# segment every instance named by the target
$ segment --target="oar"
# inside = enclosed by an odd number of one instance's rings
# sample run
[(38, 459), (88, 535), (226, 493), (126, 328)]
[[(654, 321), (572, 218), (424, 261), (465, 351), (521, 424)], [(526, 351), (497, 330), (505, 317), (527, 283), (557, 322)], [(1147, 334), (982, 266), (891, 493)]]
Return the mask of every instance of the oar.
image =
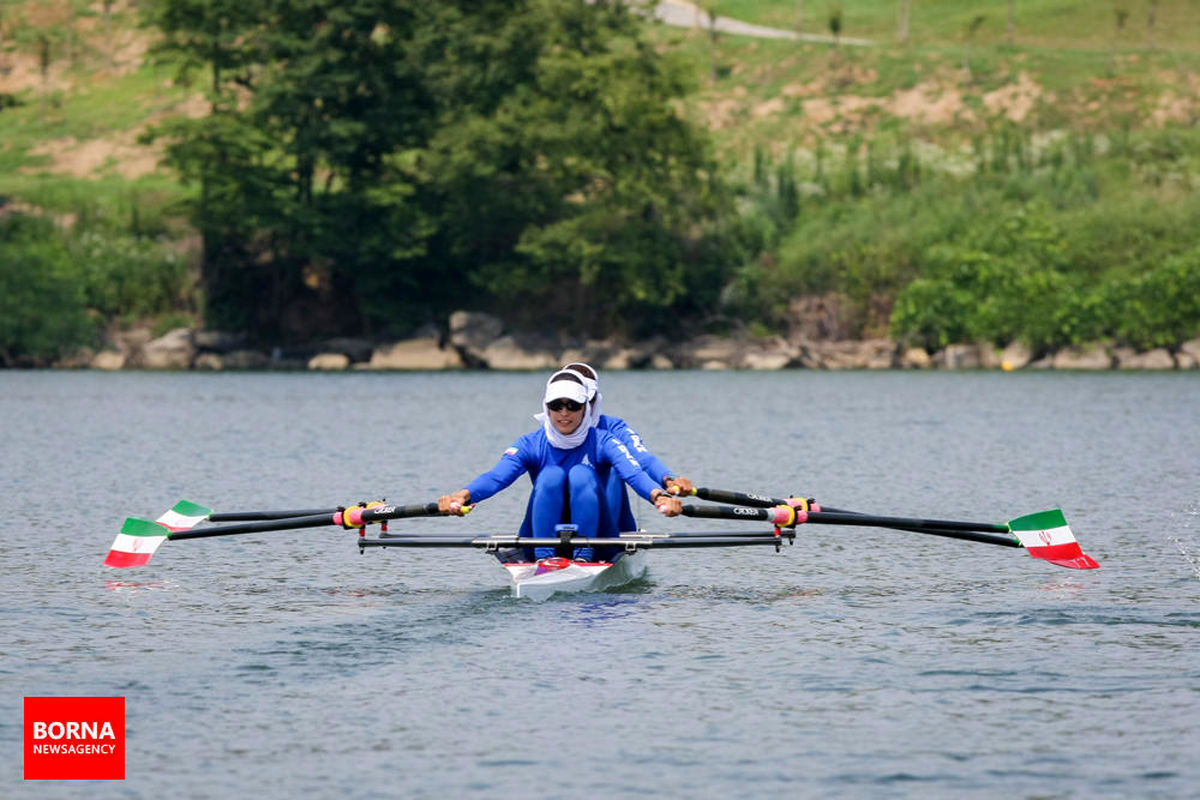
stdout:
[(1081, 550), (1060, 510), (1045, 511), (1020, 517), (1003, 524), (912, 518), (826, 511), (804, 511), (791, 506), (777, 506), (773, 508), (757, 508), (742, 506), (696, 506), (688, 504), (683, 507), (682, 514), (692, 517), (767, 521), (777, 526), (787, 527), (807, 523), (870, 527), (901, 530), (1010, 547), (1025, 547), (1032, 556), (1062, 566), (1075, 569), (1099, 568), (1099, 564)]
[(206, 508), (193, 504), (184, 511), (194, 512), (189, 516), (183, 516), (177, 511), (179, 504), (156, 521), (132, 517), (127, 518), (115, 540), (104, 563), (111, 567), (131, 567), (144, 565), (165, 540), (181, 540), (272, 531), (300, 529), (330, 525), (351, 529), (361, 528), (368, 524), (409, 517), (430, 516), (440, 513), (436, 502), (403, 506), (370, 504), (307, 515), (198, 528), (192, 528), (199, 521), (210, 517), (196, 513)]
[(775, 498), (759, 494), (702, 487), (694, 487), (691, 494), (699, 499), (713, 502), (733, 504), (739, 506), (746, 506), (766, 508), (789, 505), (789, 499)]
[(692, 490), (692, 495), (700, 499), (721, 503), (727, 503), (735, 505), (768, 508), (778, 506), (794, 506), (816, 510), (848, 514), (857, 514), (858, 512), (824, 506), (816, 503), (815, 499), (798, 497), (776, 498), (760, 494), (701, 487), (697, 487)]

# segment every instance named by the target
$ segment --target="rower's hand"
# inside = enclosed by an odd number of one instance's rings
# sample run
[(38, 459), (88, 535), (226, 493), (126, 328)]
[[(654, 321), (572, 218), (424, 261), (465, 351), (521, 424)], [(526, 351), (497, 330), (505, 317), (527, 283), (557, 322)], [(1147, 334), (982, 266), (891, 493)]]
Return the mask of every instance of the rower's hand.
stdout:
[(690, 479), (682, 476), (667, 476), (664, 480), (664, 486), (669, 493), (676, 496), (690, 497), (693, 493), (694, 487)]
[(657, 510), (666, 517), (679, 516), (682, 512), (682, 503), (678, 498), (664, 492), (660, 491), (654, 495), (653, 501)]
[(468, 490), (464, 489), (457, 492), (439, 497), (438, 502), (438, 509), (440, 513), (460, 516), (464, 516), (470, 509), (469, 502), (470, 498), (470, 494)]

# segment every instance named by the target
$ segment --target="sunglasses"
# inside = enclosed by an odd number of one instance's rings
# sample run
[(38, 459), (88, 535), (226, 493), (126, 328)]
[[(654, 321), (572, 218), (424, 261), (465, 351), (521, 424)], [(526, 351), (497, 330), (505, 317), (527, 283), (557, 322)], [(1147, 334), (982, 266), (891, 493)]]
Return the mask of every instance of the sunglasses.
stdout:
[(565, 408), (568, 412), (579, 412), (583, 407), (583, 405), (575, 401), (567, 399), (556, 399), (546, 404), (547, 408), (552, 411), (557, 412), (561, 411)]

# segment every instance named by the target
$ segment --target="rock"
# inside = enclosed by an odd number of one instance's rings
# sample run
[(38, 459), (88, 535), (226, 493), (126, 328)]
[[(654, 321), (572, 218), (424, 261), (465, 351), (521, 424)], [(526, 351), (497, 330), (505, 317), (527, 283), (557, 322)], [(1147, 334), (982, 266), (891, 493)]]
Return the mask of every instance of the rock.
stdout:
[(55, 368), (66, 369), (79, 369), (91, 367), (97, 353), (91, 347), (83, 347), (78, 350), (70, 354), (64, 356), (53, 362), (51, 366)]
[(1193, 369), (1200, 368), (1200, 338), (1196, 338), (1181, 344), (1176, 355), (1177, 364), (1180, 369)]
[[(589, 361), (584, 363), (595, 364), (599, 369), (606, 370), (628, 370), (633, 368), (633, 361), (636, 351), (630, 348), (621, 348), (612, 353), (602, 360)], [(570, 363), (573, 359), (568, 357), (568, 353), (564, 352), (563, 357), (563, 363)]]
[(674, 362), (668, 357), (662, 354), (655, 353), (646, 364), (649, 368), (657, 370), (672, 370), (676, 368)]
[(1104, 345), (1100, 344), (1093, 344), (1080, 347), (1068, 347), (1055, 353), (1052, 358), (1052, 367), (1057, 370), (1102, 370), (1111, 369), (1113, 365), (1113, 359)]
[(503, 322), (498, 318), (485, 313), (464, 311), (452, 312), (449, 319), (450, 344), (458, 348), (473, 351), (481, 351), (500, 336), (503, 331)]
[(744, 369), (766, 371), (784, 369), (792, 364), (797, 356), (781, 349), (750, 350), (744, 354), (742, 365)]
[(220, 360), (222, 369), (241, 370), (265, 370), (271, 366), (271, 360), (269, 356), (261, 351), (245, 349), (239, 349), (222, 356)]
[(193, 370), (219, 371), (225, 368), (221, 356), (214, 352), (202, 352), (196, 358), (193, 363)]
[(451, 347), (440, 348), (435, 337), (424, 337), (404, 340), (376, 348), (371, 355), (367, 368), (374, 370), (429, 370), (460, 369), (465, 365), (457, 350)]
[(364, 339), (345, 337), (330, 339), (319, 346), (320, 354), (344, 354), (351, 363), (366, 362), (372, 358), (375, 347), (373, 343)]
[(934, 357), (934, 361), (938, 366), (948, 370), (977, 369), (981, 366), (979, 346), (970, 344), (954, 344), (948, 346)]
[(739, 364), (742, 356), (742, 345), (734, 340), (705, 334), (682, 344), (676, 351), (676, 360), (686, 368), (698, 368), (708, 370), (728, 369)]
[(932, 367), (933, 363), (931, 358), (927, 351), (923, 348), (907, 348), (900, 357), (899, 364), (901, 367), (914, 369), (928, 369)]
[(1028, 346), (1021, 342), (1017, 341), (1006, 346), (1000, 355), (1000, 369), (1007, 371), (1022, 369), (1029, 365), (1033, 357), (1032, 352)]
[(987, 342), (980, 342), (978, 348), (981, 369), (998, 369), (1002, 368), (1002, 354), (1000, 350), (992, 344)]
[(850, 333), (850, 326), (844, 318), (843, 308), (844, 299), (834, 294), (823, 296), (805, 296), (790, 301), (788, 312), (789, 338), (794, 341), (843, 341)]
[(148, 342), (142, 347), (139, 366), (148, 369), (190, 369), (196, 353), (196, 349), (193, 343), (190, 328), (180, 328), (171, 331), (163, 336)]
[(560, 362), (555, 352), (541, 344), (528, 341), (519, 341), (516, 336), (506, 335), (497, 339), (484, 348), (480, 356), (489, 369), (518, 371), (525, 370), (553, 370), (560, 366)]
[(1164, 348), (1158, 348), (1142, 353), (1127, 347), (1115, 349), (1113, 354), (1115, 359), (1117, 368), (1123, 370), (1171, 370), (1176, 368), (1176, 363), (1170, 352)]
[(93, 357), (89, 365), (92, 369), (108, 371), (121, 370), (126, 366), (127, 357), (124, 352), (112, 350), (102, 350)]
[(350, 357), (343, 353), (319, 353), (311, 358), (307, 363), (307, 369), (315, 371), (345, 371), (350, 365), (351, 361)]
[(887, 369), (898, 365), (897, 345), (887, 339), (872, 339), (861, 341), (811, 342), (797, 360), (801, 365), (816, 368), (835, 370), (850, 369)]

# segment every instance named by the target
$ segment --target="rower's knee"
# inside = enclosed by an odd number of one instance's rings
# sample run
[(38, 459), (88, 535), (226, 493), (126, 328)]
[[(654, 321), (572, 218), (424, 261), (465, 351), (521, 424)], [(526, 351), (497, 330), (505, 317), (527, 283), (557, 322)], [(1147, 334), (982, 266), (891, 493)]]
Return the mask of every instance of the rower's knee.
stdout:
[(541, 470), (535, 482), (534, 491), (538, 493), (547, 492), (554, 492), (561, 493), (564, 486), (568, 480), (567, 472), (563, 468), (556, 466), (547, 466)]
[(568, 477), (568, 481), (573, 491), (596, 491), (598, 487), (597, 477), (594, 469), (590, 465), (579, 464), (571, 468)]

